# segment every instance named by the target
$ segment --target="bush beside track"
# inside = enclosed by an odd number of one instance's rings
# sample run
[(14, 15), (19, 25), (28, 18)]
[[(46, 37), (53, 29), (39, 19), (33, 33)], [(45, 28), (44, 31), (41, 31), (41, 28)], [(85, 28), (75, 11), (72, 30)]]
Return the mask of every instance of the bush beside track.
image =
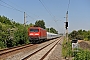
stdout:
[[(71, 45), (72, 47), (70, 40), (67, 44), (66, 42), (67, 42), (64, 38), (62, 49), (62, 55), (65, 59), (69, 58), (67, 59), (71, 58), (73, 60), (90, 60), (90, 44), (87, 43), (83, 41), (79, 43), (79, 47), (80, 46), (78, 49), (74, 49), (75, 51), (72, 50)], [(76, 52), (76, 50), (77, 50), (77, 51)]]
[[(24, 26), (23, 24), (16, 22), (14, 21), (16, 20), (11, 20), (8, 18), (4, 16), (0, 16), (0, 49), (7, 48), (11, 47), (18, 46), (25, 44), (29, 44), (30, 42), (28, 38), (28, 32), (27, 34), (28, 27), (34, 26), (38, 26), (43, 28), (44, 27), (48, 32), (49, 30), (50, 29), (45, 27), (45, 23), (44, 20), (40, 20), (35, 22), (35, 25), (31, 23)], [(54, 33), (58, 33), (55, 29), (51, 27), (50, 30), (50, 32)], [(41, 25), (42, 25), (42, 26), (41, 27)]]

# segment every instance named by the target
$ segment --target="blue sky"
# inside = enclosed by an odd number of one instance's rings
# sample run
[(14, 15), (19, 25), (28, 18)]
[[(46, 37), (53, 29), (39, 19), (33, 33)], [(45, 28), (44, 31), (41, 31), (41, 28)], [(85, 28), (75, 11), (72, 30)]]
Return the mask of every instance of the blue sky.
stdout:
[[(58, 33), (64, 33), (65, 29), (64, 22), (67, 20), (64, 17), (66, 16), (67, 8), (68, 10), (69, 14), (68, 12), (69, 29), (68, 28), (69, 32), (70, 32), (74, 30), (84, 29), (85, 30), (90, 30), (90, 0), (70, 0), (70, 5), (69, 2), (69, 0), (39, 0), (41, 1), (37, 0), (0, 0), (0, 15), (3, 15), (7, 17), (12, 20), (12, 19), (17, 22), (22, 23), (24, 23), (24, 12), (26, 12), (26, 21), (28, 21), (28, 23), (26, 24), (32, 23), (34, 24), (36, 20), (44, 20), (45, 23), (47, 28), (49, 27), (53, 27), (54, 28), (58, 31), (60, 32)], [(68, 7), (68, 3), (69, 5), (69, 9)], [(42, 4), (43, 2), (44, 6)], [(21, 11), (18, 11), (19, 10)]]

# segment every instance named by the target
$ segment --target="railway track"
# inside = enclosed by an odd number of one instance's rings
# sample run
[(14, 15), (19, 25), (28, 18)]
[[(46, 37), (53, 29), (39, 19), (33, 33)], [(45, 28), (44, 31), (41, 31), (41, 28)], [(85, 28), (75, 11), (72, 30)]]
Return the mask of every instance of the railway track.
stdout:
[[(37, 53), (42, 53), (40, 51), (42, 51), (46, 49), (46, 50), (49, 49), (48, 51), (45, 52), (44, 55), (41, 56), (43, 58), (37, 59), (36, 60), (40, 60), (41, 59), (42, 60), (47, 56), (50, 51), (55, 47), (55, 45), (57, 45), (58, 42), (59, 40), (57, 40), (58, 38), (57, 39), (51, 40), (51, 42), (49, 41), (46, 42), (46, 43), (41, 43), (41, 44), (27, 44), (27, 45), (23, 45), (23, 46), (17, 46), (17, 47), (7, 48), (7, 49), (0, 50), (0, 60), (28, 60), (29, 59), (29, 60), (35, 60), (35, 59), (33, 59), (33, 56), (36, 55), (36, 54), (38, 55), (41, 55), (41, 54), (37, 54)], [(50, 47), (50, 49), (46, 47)], [(50, 42), (48, 43), (48, 42)], [(57, 42), (57, 43), (56, 43)], [(53, 44), (53, 45), (52, 45)], [(47, 49), (46, 49), (47, 48)], [(31, 57), (31, 58), (30, 58)]]
[(1, 50), (0, 51), (0, 59), (6, 58), (6, 57), (19, 52), (16, 51), (19, 51), (29, 47), (34, 46), (33, 44), (28, 44), (26, 45), (20, 46), (9, 48)]
[(23, 60), (44, 60), (46, 57), (57, 44), (60, 40), (61, 39), (57, 40), (56, 40), (41, 48), (30, 54), (22, 59)]

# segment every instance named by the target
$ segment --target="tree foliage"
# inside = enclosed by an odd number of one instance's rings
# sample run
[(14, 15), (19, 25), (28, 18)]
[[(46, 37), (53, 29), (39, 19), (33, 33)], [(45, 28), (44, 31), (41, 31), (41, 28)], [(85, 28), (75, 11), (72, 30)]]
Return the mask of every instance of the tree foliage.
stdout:
[(15, 46), (29, 43), (27, 31), (27, 26), (25, 27), (24, 28), (23, 24), (17, 23), (15, 21), (9, 20), (10, 19), (4, 16), (0, 16), (0, 48), (12, 47)]
[(47, 32), (50, 32), (50, 28), (46, 28)]
[[(43, 20), (39, 20), (35, 22), (35, 25), (31, 23), (30, 24), (25, 26), (22, 24), (9, 19), (10, 18), (8, 18), (4, 16), (0, 16), (0, 48), (4, 48), (16, 46), (24, 44), (28, 44), (29, 43), (28, 34), (28, 27), (34, 26), (38, 26), (45, 29), (46, 27), (45, 26), (45, 22)], [(57, 33), (57, 31), (53, 28), (49, 28), (51, 29), (50, 32), (55, 33)]]
[(37, 26), (45, 29), (46, 27), (45, 26), (45, 22), (43, 20), (39, 20), (37, 21), (36, 21), (34, 26)]
[(16, 42), (16, 46), (29, 43), (28, 38), (27, 30), (23, 28), (22, 29), (18, 29), (14, 34), (15, 42)]
[(57, 32), (53, 27), (49, 28), (46, 28), (45, 26), (45, 22), (43, 20), (39, 20), (37, 21), (36, 21), (34, 26), (43, 28), (47, 30), (47, 32), (49, 32), (53, 33), (58, 34), (58, 30)]
[(90, 60), (90, 51), (88, 50), (83, 50), (79, 49), (80, 52), (77, 52), (74, 58), (74, 60)]
[(0, 22), (3, 23), (11, 25), (12, 24), (10, 20), (8, 20), (10, 19), (4, 16), (0, 16)]
[(85, 40), (90, 40), (90, 31), (86, 31), (81, 29), (82, 30), (75, 31), (75, 30), (70, 33), (69, 36), (70, 39), (74, 39)]
[(58, 34), (58, 30), (57, 32), (52, 26), (50, 29), (51, 34), (52, 33)]
[(46, 28), (47, 32), (58, 34), (58, 30), (57, 32), (53, 27), (49, 28)]
[(34, 24), (31, 23), (27, 26), (31, 27), (35, 25)]

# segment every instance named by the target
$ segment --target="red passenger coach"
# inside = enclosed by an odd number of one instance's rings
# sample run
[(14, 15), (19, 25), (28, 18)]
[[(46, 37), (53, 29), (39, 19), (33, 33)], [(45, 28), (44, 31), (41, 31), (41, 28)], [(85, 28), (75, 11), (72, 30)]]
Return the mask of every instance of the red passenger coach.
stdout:
[(28, 30), (28, 34), (30, 42), (32, 43), (35, 42), (33, 43), (40, 42), (47, 39), (47, 31), (44, 29), (40, 27), (30, 27)]

